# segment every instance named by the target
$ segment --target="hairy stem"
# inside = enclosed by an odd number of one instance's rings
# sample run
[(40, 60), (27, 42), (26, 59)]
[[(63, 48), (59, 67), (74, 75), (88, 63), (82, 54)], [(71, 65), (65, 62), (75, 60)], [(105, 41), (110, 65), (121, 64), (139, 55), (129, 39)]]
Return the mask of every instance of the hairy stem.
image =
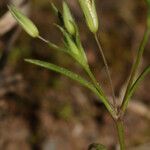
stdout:
[(123, 121), (119, 119), (118, 121), (117, 119), (116, 123), (115, 121), (116, 125), (118, 136), (120, 148), (120, 150), (125, 150), (125, 141), (124, 130), (124, 126)]
[(98, 37), (96, 33), (95, 35), (95, 39), (98, 46), (100, 52), (105, 66), (106, 71), (106, 75), (107, 74), (111, 89), (113, 101), (114, 108), (118, 107), (116, 106), (117, 104), (116, 103), (114, 91), (113, 85), (110, 73), (107, 61), (104, 54), (100, 43)]
[(135, 61), (135, 62), (132, 67), (132, 69), (130, 75), (130, 76), (127, 87), (123, 100), (121, 107), (121, 111), (123, 111), (120, 113), (125, 113), (126, 109), (128, 105), (129, 100), (128, 95), (130, 91), (130, 87), (131, 88), (134, 81), (135, 76), (138, 70), (139, 65), (141, 61), (145, 47), (149, 37), (150, 31), (150, 30), (148, 27), (145, 31), (144, 35), (139, 48)]

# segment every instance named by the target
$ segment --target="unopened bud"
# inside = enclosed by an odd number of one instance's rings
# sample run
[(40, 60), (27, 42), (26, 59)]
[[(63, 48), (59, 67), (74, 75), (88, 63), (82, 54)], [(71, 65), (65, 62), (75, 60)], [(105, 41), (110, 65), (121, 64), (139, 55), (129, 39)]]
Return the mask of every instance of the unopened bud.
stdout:
[(66, 2), (64, 0), (63, 5), (63, 18), (65, 27), (68, 32), (72, 35), (76, 34), (75, 33), (75, 28), (73, 24), (74, 23), (74, 19), (73, 18), (70, 10)]
[(95, 1), (96, 0), (79, 0), (79, 3), (82, 10), (84, 14), (86, 21), (87, 25), (89, 28), (91, 32), (96, 33), (98, 30), (98, 18), (96, 10)]
[(13, 6), (8, 6), (8, 8), (13, 17), (14, 17), (19, 24), (30, 36), (35, 37), (33, 38), (39, 37), (39, 32), (37, 28), (32, 21), (23, 14)]

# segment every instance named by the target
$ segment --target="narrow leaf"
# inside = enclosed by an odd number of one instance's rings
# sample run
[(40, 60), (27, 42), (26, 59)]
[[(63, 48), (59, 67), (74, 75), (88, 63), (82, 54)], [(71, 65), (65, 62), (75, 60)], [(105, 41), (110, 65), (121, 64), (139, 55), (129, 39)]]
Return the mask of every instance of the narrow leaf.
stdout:
[(60, 13), (58, 9), (57, 8), (54, 3), (51, 3), (51, 7), (54, 13), (54, 14), (58, 16), (59, 12)]
[(149, 74), (150, 72), (150, 64), (149, 66), (144, 69), (144, 70), (134, 83), (131, 88), (129, 93), (128, 98), (130, 98), (134, 93), (139, 84), (143, 79), (144, 81), (145, 76)]
[(81, 42), (79, 33), (77, 25), (74, 23), (73, 24), (76, 30), (75, 34), (76, 32), (75, 40), (78, 47), (81, 52), (81, 53), (83, 56), (85, 62), (87, 62), (87, 58), (83, 47)]
[(107, 108), (113, 116), (113, 112), (114, 113), (111, 107), (104, 96), (100, 93), (98, 91), (94, 86), (93, 84), (83, 78), (77, 74), (70, 71), (66, 69), (53, 64), (38, 60), (29, 59), (25, 59), (25, 61), (31, 63), (45, 68), (56, 72), (64, 75), (78, 82), (82, 85), (86, 87), (91, 90), (91, 91), (97, 95)]
[(78, 82), (84, 86), (88, 88), (94, 92), (97, 93), (97, 91), (93, 85), (89, 82), (77, 74), (70, 71), (64, 68), (58, 66), (54, 64), (46, 62), (40, 60), (26, 59), (25, 60), (25, 61), (31, 63), (42, 67), (56, 72), (64, 75)]
[(65, 41), (69, 50), (71, 50), (71, 51), (73, 55), (71, 56), (75, 57), (74, 55), (78, 56), (77, 57), (80, 56), (79, 50), (77, 46), (70, 35), (69, 34), (65, 29), (60, 26), (56, 24), (56, 28), (57, 26), (58, 28), (63, 34), (65, 38)]

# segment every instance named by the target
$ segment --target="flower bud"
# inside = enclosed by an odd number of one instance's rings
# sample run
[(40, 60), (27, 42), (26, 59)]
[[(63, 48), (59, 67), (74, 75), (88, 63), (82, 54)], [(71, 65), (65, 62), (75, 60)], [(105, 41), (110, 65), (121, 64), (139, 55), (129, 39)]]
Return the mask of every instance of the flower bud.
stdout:
[(35, 37), (33, 38), (39, 37), (39, 32), (37, 28), (30, 19), (29, 19), (23, 14), (13, 6), (8, 6), (8, 8), (10, 12), (12, 15), (20, 25), (30, 36)]
[(98, 18), (95, 5), (95, 0), (79, 0), (79, 3), (82, 10), (84, 14), (86, 21), (87, 25), (92, 33), (96, 33), (98, 30)]
[(75, 33), (75, 28), (73, 24), (74, 22), (74, 20), (71, 13), (69, 8), (66, 2), (64, 0), (63, 5), (63, 18), (65, 27), (68, 32), (72, 35), (76, 34)]

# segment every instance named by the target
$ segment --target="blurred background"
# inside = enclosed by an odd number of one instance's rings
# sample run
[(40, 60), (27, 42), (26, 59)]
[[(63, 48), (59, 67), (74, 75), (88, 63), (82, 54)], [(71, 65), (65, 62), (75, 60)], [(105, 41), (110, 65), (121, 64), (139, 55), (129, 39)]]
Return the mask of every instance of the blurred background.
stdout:
[[(48, 61), (67, 68), (86, 77), (85, 73), (77, 63), (64, 53), (52, 50), (44, 43), (36, 39), (30, 37), (17, 26), (7, 11), (7, 5), (12, 3), (20, 8), (25, 14), (29, 16), (37, 26), (42, 36), (62, 46), (62, 35), (54, 25), (57, 20), (51, 9), (50, 0), (0, 0), (0, 92), (0, 149), (5, 150), (87, 150), (89, 144), (95, 142), (102, 143), (107, 146), (110, 150), (115, 150), (117, 147), (117, 139), (114, 125), (112, 119), (100, 101), (89, 91), (73, 81), (63, 76), (24, 62), (24, 58), (34, 58)], [(109, 64), (115, 90), (116, 98), (119, 99), (124, 88), (131, 68), (132, 63), (145, 29), (146, 21), (146, 5), (144, 0), (97, 0), (96, 2), (100, 26), (99, 30), (101, 43), (105, 54)], [(149, 93), (150, 89), (150, 78), (148, 75), (138, 89), (131, 102), (125, 118), (126, 132), (126, 142), (128, 149), (131, 148), (138, 150), (148, 150), (150, 146), (150, 97)], [(79, 26), (81, 38), (91, 67), (97, 79), (98, 79), (108, 95), (111, 95), (110, 87), (106, 77), (104, 66), (93, 37), (87, 28), (80, 9), (76, 0), (67, 0)], [(150, 42), (148, 42), (140, 70), (149, 64), (150, 54)], [(62, 0), (53, 0), (54, 3), (61, 9)]]

